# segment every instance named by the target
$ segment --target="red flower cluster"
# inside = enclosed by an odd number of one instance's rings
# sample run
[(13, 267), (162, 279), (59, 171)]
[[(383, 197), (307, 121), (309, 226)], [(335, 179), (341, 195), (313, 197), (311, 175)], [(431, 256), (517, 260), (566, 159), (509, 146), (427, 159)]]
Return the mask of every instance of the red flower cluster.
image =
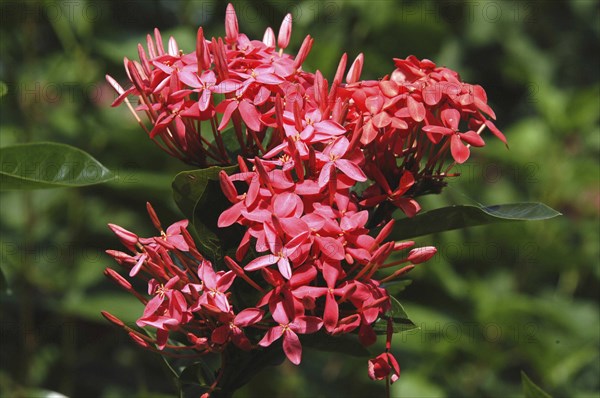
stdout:
[[(373, 344), (376, 337), (371, 325), (389, 309), (389, 295), (372, 276), (380, 268), (407, 262), (413, 263), (388, 276), (385, 281), (398, 277), (435, 254), (435, 248), (429, 247), (411, 250), (406, 258), (391, 264), (382, 264), (392, 251), (410, 249), (414, 242), (380, 244), (392, 227), (390, 221), (375, 239), (366, 234), (366, 211), (358, 212), (349, 209), (343, 213), (323, 205), (321, 211), (295, 218), (273, 215), (270, 219), (249, 228), (248, 236), (256, 235), (256, 251), (269, 250), (269, 254), (257, 257), (242, 268), (231, 257), (224, 258), (229, 271), (215, 271), (213, 265), (201, 255), (187, 230), (188, 220), (177, 222), (164, 231), (152, 207), (148, 203), (147, 210), (160, 233), (158, 237), (144, 238), (111, 223), (110, 227), (132, 254), (112, 250), (106, 251), (133, 276), (147, 279), (149, 299), (137, 292), (129, 282), (114, 270), (107, 268), (105, 274), (145, 304), (145, 310), (136, 323), (140, 327), (148, 326), (156, 329), (156, 337), (152, 338), (129, 327), (108, 312), (102, 313), (106, 318), (125, 329), (134, 340), (145, 348), (152, 349), (152, 343), (160, 350), (167, 348), (172, 350), (193, 349), (198, 353), (219, 352), (230, 342), (244, 350), (258, 347), (245, 336), (244, 328), (269, 329), (257, 345), (265, 347), (282, 336), (284, 352), (293, 363), (300, 364), (302, 348), (297, 334), (316, 333), (323, 325), (327, 333), (334, 335), (352, 332), (357, 329), (360, 341), (365, 345)], [(261, 297), (254, 307), (238, 308), (230, 300), (229, 290), (237, 276), (260, 292)], [(167, 344), (170, 330), (187, 335), (188, 344), (183, 346)], [(290, 212), (291, 196), (281, 193), (273, 200)], [(261, 270), (264, 288), (248, 276), (245, 271)], [(249, 236), (238, 249), (238, 258), (248, 248)], [(302, 206), (301, 200), (294, 205)]]
[[(156, 340), (126, 327), (108, 313), (104, 316), (125, 327), (136, 341), (147, 347), (182, 349), (168, 344), (169, 331), (186, 332), (190, 347), (200, 352), (219, 352), (230, 342), (242, 349), (265, 347), (282, 337), (285, 354), (295, 364), (300, 363), (302, 348), (298, 335), (323, 331), (332, 335), (357, 332), (362, 344), (371, 345), (376, 337), (372, 326), (390, 307), (390, 297), (380, 283), (399, 277), (436, 254), (432, 246), (412, 250), (400, 261), (386, 262), (391, 253), (412, 248), (414, 242), (384, 242), (392, 229), (391, 212), (396, 206), (411, 218), (421, 209), (414, 197), (441, 189), (448, 174), (447, 162), (462, 163), (470, 156), (469, 146), (483, 146), (482, 132), (485, 126), (505, 143), (504, 136), (485, 115), (495, 118), (482, 87), (461, 82), (457, 73), (418, 58), (395, 59), (396, 70), (380, 80), (359, 81), (364, 61), (362, 54), (357, 57), (345, 77), (347, 58), (344, 53), (331, 84), (318, 71), (313, 74), (301, 69), (314, 40), (307, 36), (295, 58), (283, 52), (291, 36), (291, 15), (285, 17), (277, 38), (269, 27), (262, 41), (251, 40), (239, 31), (234, 9), (229, 4), (225, 24), (227, 37), (207, 41), (200, 27), (195, 52), (184, 54), (172, 37), (165, 52), (158, 29), (148, 40), (147, 52), (139, 45), (140, 62), (124, 60), (131, 87), (125, 90), (110, 76), (106, 77), (119, 94), (114, 106), (125, 101), (149, 136), (168, 153), (196, 166), (230, 165), (237, 154), (238, 171), (233, 174), (220, 173), (221, 190), (233, 205), (219, 216), (218, 227), (225, 228), (237, 223), (245, 228), (234, 258), (224, 257), (229, 271), (217, 271), (197, 250), (182, 221), (163, 231), (151, 207), (148, 211), (162, 236), (145, 240), (117, 226), (110, 226), (134, 255), (111, 251), (111, 255), (134, 276), (139, 272), (148, 278), (150, 301), (135, 291), (123, 278), (110, 269), (107, 274), (145, 303), (146, 309), (136, 324), (157, 329)], [(369, 375), (375, 379), (399, 375), (399, 367), (389, 350), (390, 328), (386, 352), (369, 362)], [(261, 293), (258, 302), (246, 308), (231, 301), (228, 291), (237, 276)], [(226, 146), (222, 133), (231, 125), (239, 146), (237, 153)], [(249, 329), (266, 331), (258, 342), (245, 336)], [(382, 278), (377, 271), (406, 263), (404, 267)], [(145, 112), (153, 126), (148, 129), (135, 112)], [(140, 100), (135, 111), (126, 97), (135, 95)], [(381, 228), (376, 236), (370, 228)]]
[[(104, 312), (106, 318), (127, 330), (132, 338), (145, 348), (151, 348), (152, 343), (162, 350), (166, 348), (177, 350), (192, 348), (200, 352), (219, 352), (230, 339), (237, 346), (245, 350), (250, 349), (251, 343), (239, 329), (261, 321), (264, 312), (256, 308), (247, 308), (235, 314), (229, 300), (228, 291), (237, 276), (233, 271), (215, 271), (212, 264), (201, 255), (186, 228), (188, 224), (187, 220), (177, 222), (164, 231), (151, 205), (147, 203), (147, 209), (154, 224), (160, 232), (160, 237), (142, 238), (118, 226), (110, 224), (111, 229), (134, 255), (112, 250), (106, 252), (129, 271), (129, 277), (138, 276), (147, 279), (149, 299), (137, 292), (127, 280), (110, 268), (106, 268), (106, 275), (135, 296), (145, 305), (145, 310), (136, 323), (139, 327), (149, 326), (156, 330), (156, 338), (152, 338), (128, 327), (111, 314)], [(177, 346), (168, 344), (169, 331), (185, 332), (188, 340), (188, 346)]]

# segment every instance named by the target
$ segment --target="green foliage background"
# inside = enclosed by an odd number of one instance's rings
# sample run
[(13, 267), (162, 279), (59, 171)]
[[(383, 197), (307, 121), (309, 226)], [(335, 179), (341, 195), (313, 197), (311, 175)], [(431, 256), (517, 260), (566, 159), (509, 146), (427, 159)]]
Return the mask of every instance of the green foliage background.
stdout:
[[(555, 397), (598, 397), (600, 389), (599, 320), (600, 107), (599, 4), (594, 1), (397, 1), (385, 0), (323, 1), (256, 1), (234, 1), (242, 31), (259, 40), (267, 26), (277, 27), (287, 11), (294, 13), (292, 48), (297, 49), (307, 33), (316, 39), (305, 67), (331, 77), (343, 51), (353, 58), (361, 51), (365, 53), (364, 78), (376, 78), (393, 70), (392, 58), (414, 54), (459, 71), (464, 80), (485, 86), (511, 150), (489, 136), (487, 147), (479, 148), (442, 195), (423, 199), (424, 210), (454, 203), (492, 204), (522, 201), (542, 201), (565, 215), (549, 221), (479, 227), (418, 238), (418, 243), (438, 245), (439, 255), (410, 274), (414, 283), (398, 296), (420, 330), (395, 336), (394, 351), (403, 367), (400, 381), (392, 386), (393, 397), (520, 397), (520, 369)], [(119, 179), (104, 185), (89, 188), (0, 193), (0, 229), (1, 307), (0, 396), (42, 396), (53, 390), (69, 396), (172, 396), (176, 391), (158, 356), (140, 350), (98, 314), (104, 308), (127, 320), (135, 320), (143, 308), (103, 278), (102, 269), (113, 264), (103, 250), (120, 246), (106, 226), (109, 221), (146, 235), (152, 232), (143, 204), (153, 202), (165, 223), (181, 218), (171, 196), (170, 183), (176, 172), (187, 169), (155, 148), (124, 108), (109, 108), (115, 96), (104, 82), (105, 72), (124, 82), (122, 56), (136, 58), (136, 47), (155, 26), (176, 37), (182, 50), (193, 51), (197, 25), (203, 25), (208, 36), (224, 34), (225, 2), (199, 1), (1, 1), (0, 6), (0, 79), (9, 91), (0, 100), (0, 146), (35, 141), (57, 141), (83, 148), (115, 172)], [(367, 380), (366, 359), (306, 350), (302, 365), (266, 369), (236, 396), (243, 397), (357, 397), (383, 395), (384, 385)]]

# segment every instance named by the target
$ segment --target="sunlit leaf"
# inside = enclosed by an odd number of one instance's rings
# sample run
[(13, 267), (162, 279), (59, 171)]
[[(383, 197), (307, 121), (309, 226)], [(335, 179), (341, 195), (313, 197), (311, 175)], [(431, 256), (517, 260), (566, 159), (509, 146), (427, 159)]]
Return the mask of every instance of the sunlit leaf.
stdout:
[(407, 239), (434, 233), (475, 226), (505, 222), (524, 221), (547, 220), (562, 214), (542, 203), (514, 203), (481, 207), (466, 205), (456, 205), (433, 210), (419, 214), (411, 218), (397, 219), (390, 237), (395, 240)]
[(65, 144), (41, 142), (37, 143), (22, 144), (0, 148), (0, 190), (17, 190), (65, 187), (80, 187), (102, 183), (115, 178), (109, 170), (90, 155), (79, 149)]
[(387, 334), (387, 325), (388, 319), (391, 319), (393, 323), (393, 332), (397, 333), (416, 329), (420, 328), (416, 324), (409, 319), (408, 315), (398, 300), (392, 296), (390, 296), (391, 302), (391, 308), (378, 320), (377, 320), (373, 326), (376, 334)]

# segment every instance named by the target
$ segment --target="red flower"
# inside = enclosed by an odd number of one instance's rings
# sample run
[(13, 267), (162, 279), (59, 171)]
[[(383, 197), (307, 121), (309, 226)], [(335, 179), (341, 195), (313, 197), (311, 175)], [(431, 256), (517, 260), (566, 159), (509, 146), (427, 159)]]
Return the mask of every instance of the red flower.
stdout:
[[(423, 129), (430, 137), (434, 137), (433, 134), (449, 135), (451, 140), (451, 153), (456, 162), (462, 164), (467, 160), (470, 154), (469, 148), (462, 143), (463, 141), (470, 145), (478, 147), (484, 146), (485, 144), (479, 134), (472, 130), (462, 134), (458, 129), (460, 118), (460, 112), (455, 109), (444, 109), (441, 113), (441, 119), (443, 123), (443, 126), (436, 126), (434, 125), (424, 126)], [(432, 138), (433, 143), (440, 140), (436, 138)]]
[(224, 324), (213, 330), (211, 337), (212, 341), (217, 344), (225, 344), (230, 338), (235, 345), (242, 349), (247, 351), (251, 349), (251, 343), (245, 335), (241, 328), (249, 326), (261, 321), (264, 315), (264, 311), (254, 308), (247, 308), (234, 316), (232, 313), (224, 314), (220, 319)]
[(272, 313), (273, 318), (278, 324), (270, 329), (258, 344), (264, 347), (268, 347), (276, 340), (283, 336), (283, 349), (286, 356), (293, 364), (298, 365), (301, 361), (302, 351), (302, 347), (297, 333), (302, 334), (308, 334), (317, 332), (321, 328), (323, 321), (319, 318), (312, 316), (299, 316), (290, 321), (282, 305), (277, 305)]
[(373, 380), (383, 380), (391, 375), (391, 383), (397, 381), (400, 375), (400, 368), (398, 363), (392, 354), (388, 352), (384, 352), (375, 358), (368, 360), (368, 371), (369, 377)]
[(198, 275), (203, 283), (203, 294), (198, 301), (197, 305), (191, 311), (198, 311), (202, 307), (209, 309), (216, 312), (221, 311), (225, 313), (230, 313), (231, 307), (226, 295), (225, 294), (235, 279), (235, 274), (231, 271), (226, 272), (220, 271), (215, 273), (209, 261), (203, 261), (198, 269)]
[(367, 180), (367, 177), (359, 166), (351, 160), (342, 158), (347, 154), (350, 143), (346, 137), (340, 137), (334, 141), (331, 145), (327, 146), (322, 153), (317, 153), (317, 158), (324, 162), (325, 162), (320, 172), (318, 181), (321, 188), (327, 185), (331, 178), (336, 168), (349, 177), (354, 181), (361, 182)]

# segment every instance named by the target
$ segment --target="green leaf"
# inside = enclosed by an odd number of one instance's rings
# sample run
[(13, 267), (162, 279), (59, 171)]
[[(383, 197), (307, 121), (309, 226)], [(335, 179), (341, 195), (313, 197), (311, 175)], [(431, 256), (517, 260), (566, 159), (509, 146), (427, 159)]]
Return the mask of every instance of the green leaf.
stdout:
[(370, 353), (359, 341), (356, 335), (347, 334), (343, 335), (332, 336), (322, 333), (317, 333), (313, 334), (305, 335), (300, 336), (302, 345), (308, 347), (321, 351), (342, 353), (345, 354), (358, 357), (365, 357), (370, 355)]
[(230, 345), (225, 349), (226, 365), (223, 373), (218, 385), (218, 389), (210, 396), (221, 397), (231, 397), (234, 392), (249, 382), (254, 376), (268, 367), (280, 365), (286, 358), (281, 344), (275, 344), (258, 350), (244, 351)]
[(115, 178), (110, 171), (90, 155), (79, 149), (65, 144), (42, 142), (38, 143), (22, 144), (0, 148), (0, 190), (13, 190), (36, 189), (63, 187), (79, 187), (102, 183)]
[(411, 321), (403, 307), (395, 297), (390, 296), (391, 302), (391, 308), (378, 320), (374, 323), (373, 327), (376, 334), (387, 334), (387, 323), (388, 319), (391, 319), (393, 323), (393, 332), (396, 333), (412, 330), (420, 328)]
[(5, 82), (1, 81), (0, 82), (0, 98), (4, 97), (8, 92), (8, 88)]
[(213, 384), (215, 380), (214, 373), (208, 366), (204, 361), (200, 360), (199, 361), (187, 367), (181, 372), (179, 376), (179, 380), (183, 383), (205, 385), (209, 386)]
[(175, 177), (172, 184), (174, 200), (184, 215), (190, 219), (197, 233), (197, 241), (201, 252), (212, 261), (216, 261), (222, 258), (229, 248), (236, 247), (240, 235), (237, 226), (233, 226), (221, 229), (217, 227), (217, 220), (222, 211), (232, 205), (221, 191), (218, 174), (222, 170), (230, 174), (237, 170), (237, 166), (223, 167), (212, 166), (208, 168), (182, 172)]
[(546, 220), (562, 214), (542, 203), (515, 203), (482, 207), (467, 205), (456, 205), (428, 211), (411, 218), (398, 219), (389, 238), (399, 240), (468, 227), (504, 222)]
[(525, 372), (521, 371), (521, 378), (523, 391), (525, 395), (525, 398), (551, 398), (551, 396), (543, 390), (540, 387), (533, 383), (525, 373)]

